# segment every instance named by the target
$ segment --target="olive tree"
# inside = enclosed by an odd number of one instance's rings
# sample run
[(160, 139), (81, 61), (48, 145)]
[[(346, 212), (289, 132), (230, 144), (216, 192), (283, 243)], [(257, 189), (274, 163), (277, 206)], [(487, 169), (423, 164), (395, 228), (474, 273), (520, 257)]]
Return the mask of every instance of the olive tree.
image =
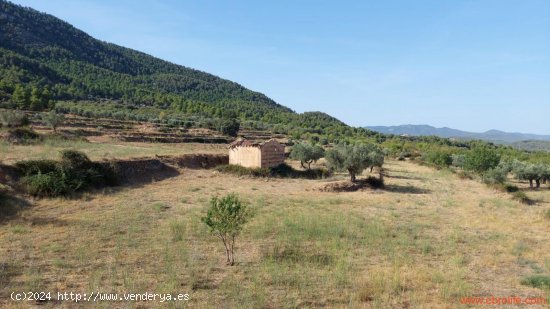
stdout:
[(307, 164), (307, 169), (311, 169), (310, 168), (311, 163), (315, 162), (321, 158), (325, 155), (325, 151), (321, 146), (308, 144), (304, 143), (300, 143), (293, 146), (290, 154), (290, 158), (294, 160), (300, 161), (301, 166), (305, 169), (305, 164)]
[(549, 166), (543, 164), (539, 164), (525, 163), (520, 162), (515, 164), (513, 172), (519, 180), (528, 180), (531, 188), (535, 187), (536, 183), (536, 189), (540, 187), (541, 182), (546, 182), (550, 177), (550, 170)]
[(373, 144), (368, 144), (371, 149), (369, 153), (369, 160), (370, 160), (369, 164), (370, 172), (372, 173), (374, 167), (376, 167), (380, 169), (384, 163), (384, 160), (385, 156), (384, 151), (375, 145)]
[(42, 115), (42, 119), (44, 123), (54, 130), (55, 133), (56, 131), (58, 126), (62, 124), (64, 120), (64, 116), (61, 114), (57, 114), (56, 111), (52, 109), (51, 111)]
[(222, 240), (225, 248), (226, 256), (228, 265), (234, 265), (235, 262), (234, 253), (236, 239), (245, 224), (249, 221), (252, 216), (252, 213), (246, 204), (235, 194), (230, 194), (224, 197), (213, 197), (210, 202), (210, 206), (206, 215), (201, 220), (209, 227), (211, 232)]
[(378, 152), (382, 152), (377, 146), (370, 144), (356, 144), (354, 145), (340, 145), (331, 150), (326, 152), (326, 157), (328, 164), (331, 169), (345, 171), (349, 173), (351, 182), (355, 182), (357, 175), (362, 173), (364, 169), (374, 166), (382, 166), (383, 162), (383, 155), (381, 158)]

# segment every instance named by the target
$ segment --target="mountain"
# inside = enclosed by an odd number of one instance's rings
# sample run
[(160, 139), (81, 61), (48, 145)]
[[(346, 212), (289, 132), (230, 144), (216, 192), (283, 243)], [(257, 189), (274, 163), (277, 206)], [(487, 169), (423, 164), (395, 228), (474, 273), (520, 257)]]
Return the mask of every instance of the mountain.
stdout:
[[(87, 113), (91, 111), (100, 115), (112, 115), (115, 108), (117, 117), (141, 119), (136, 115), (143, 110), (147, 110), (147, 119), (167, 119), (166, 114), (181, 121), (199, 117), (206, 123), (211, 123), (210, 119), (238, 118), (244, 121), (257, 122), (256, 127), (278, 126), (278, 130), (297, 135), (305, 132), (342, 134), (346, 131), (368, 132), (362, 129), (353, 128), (326, 114), (319, 112), (298, 114), (261, 93), (250, 90), (236, 83), (211, 74), (159, 59), (141, 52), (95, 39), (84, 32), (51, 15), (0, 0), (0, 105), (5, 107), (40, 110), (52, 105), (51, 101), (76, 101), (84, 107)], [(71, 112), (79, 112), (83, 109), (72, 106)]]
[[(432, 135), (446, 138), (469, 139), (476, 139), (499, 143), (514, 143), (524, 141), (550, 141), (550, 135), (541, 135), (521, 133), (512, 133), (496, 130), (491, 130), (481, 133), (463, 131), (446, 127), (438, 128), (427, 125), (409, 125), (389, 126), (373, 126), (365, 127), (374, 131), (386, 134), (402, 135), (421, 136), (428, 136)], [(529, 143), (523, 143), (526, 145)]]

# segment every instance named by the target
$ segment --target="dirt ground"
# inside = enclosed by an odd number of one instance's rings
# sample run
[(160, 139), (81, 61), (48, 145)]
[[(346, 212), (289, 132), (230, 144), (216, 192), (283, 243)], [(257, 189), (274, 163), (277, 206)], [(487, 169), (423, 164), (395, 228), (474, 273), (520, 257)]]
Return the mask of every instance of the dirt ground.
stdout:
[[(181, 169), (179, 175), (156, 182), (85, 193), (78, 197), (34, 200), (19, 216), (0, 225), (0, 307), (26, 308), (36, 303), (9, 301), (12, 291), (124, 292), (189, 293), (190, 301), (169, 303), (168, 307), (219, 308), (308, 308), (312, 307), (363, 308), (460, 308), (460, 297), (476, 296), (487, 297), (493, 296), (550, 297), (550, 291), (522, 285), (522, 279), (532, 274), (550, 274), (550, 219), (545, 214), (550, 210), (550, 190), (546, 188), (528, 194), (539, 201), (536, 205), (527, 206), (512, 200), (508, 194), (495, 191), (476, 181), (460, 179), (448, 171), (439, 171), (409, 162), (391, 161), (386, 164), (386, 189), (340, 193), (320, 192), (319, 188), (329, 183), (346, 179), (345, 174), (322, 180), (240, 178), (204, 169)], [(211, 235), (200, 220), (211, 197), (236, 192), (254, 208), (255, 216), (245, 228), (237, 244), (237, 266), (225, 266), (222, 242)], [(123, 308), (167, 307), (165, 302), (105, 302), (81, 304), (86, 307)], [(72, 302), (49, 301), (39, 307), (76, 307)]]

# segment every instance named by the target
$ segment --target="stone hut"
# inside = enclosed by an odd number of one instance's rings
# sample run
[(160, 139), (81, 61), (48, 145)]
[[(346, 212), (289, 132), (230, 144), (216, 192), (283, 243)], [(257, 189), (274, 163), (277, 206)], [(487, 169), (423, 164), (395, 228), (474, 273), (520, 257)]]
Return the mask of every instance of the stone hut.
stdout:
[(229, 164), (236, 165), (240, 165), (246, 167), (257, 167), (264, 168), (273, 167), (284, 163), (285, 157), (285, 145), (278, 142), (277, 140), (273, 139), (263, 142), (254, 142), (244, 139), (240, 139), (230, 144), (229, 149)]

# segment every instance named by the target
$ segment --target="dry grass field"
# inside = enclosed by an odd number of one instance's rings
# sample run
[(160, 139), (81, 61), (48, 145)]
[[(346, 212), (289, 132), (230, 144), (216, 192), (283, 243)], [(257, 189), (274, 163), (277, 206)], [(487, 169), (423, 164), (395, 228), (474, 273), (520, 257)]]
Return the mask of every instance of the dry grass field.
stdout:
[[(550, 291), (522, 285), (521, 279), (534, 274), (550, 275), (550, 189), (527, 193), (538, 200), (537, 205), (527, 206), (513, 201), (508, 194), (498, 192), (476, 181), (460, 179), (448, 171), (439, 171), (409, 162), (389, 161), (387, 165), (386, 189), (344, 193), (319, 192), (319, 188), (329, 182), (345, 178), (344, 174), (325, 180), (239, 178), (209, 170), (182, 169), (180, 175), (157, 182), (128, 187), (116, 187), (83, 194), (73, 199), (62, 198), (30, 200), (31, 205), (17, 217), (0, 223), (0, 307), (26, 308), (36, 303), (9, 301), (11, 291), (124, 292), (189, 293), (189, 302), (161, 303), (157, 302), (81, 303), (83, 307), (118, 308), (181, 307), (204, 308), (450, 308), (461, 307), (459, 299), (465, 296), (495, 296), (550, 297)], [(255, 215), (238, 240), (235, 266), (226, 266), (222, 243), (209, 233), (200, 220), (211, 197), (236, 192), (254, 208)], [(129, 143), (96, 144), (75, 145), (94, 159), (192, 152), (221, 152), (224, 146), (172, 145)], [(2, 161), (10, 163), (24, 156), (31, 158), (55, 157), (58, 150), (69, 145), (23, 146), (1, 145)], [(39, 307), (76, 307), (72, 302), (47, 302)]]

